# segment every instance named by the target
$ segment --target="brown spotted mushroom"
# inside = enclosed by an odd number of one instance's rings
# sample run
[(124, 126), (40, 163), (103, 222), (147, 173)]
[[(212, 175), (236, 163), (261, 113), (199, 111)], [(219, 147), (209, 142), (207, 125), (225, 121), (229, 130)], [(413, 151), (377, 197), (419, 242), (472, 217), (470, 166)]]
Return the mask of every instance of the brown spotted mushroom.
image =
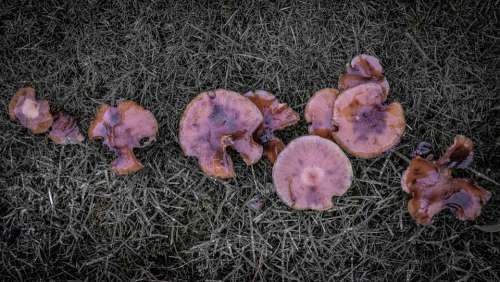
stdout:
[(92, 122), (89, 128), (88, 133), (90, 139), (102, 139), (104, 144), (117, 155), (117, 159), (112, 162), (112, 170), (121, 175), (133, 173), (143, 168), (143, 166), (133, 153), (133, 149), (137, 147), (143, 147), (155, 141), (158, 130), (158, 125), (156, 120), (152, 113), (148, 111), (133, 101), (120, 101), (116, 108), (105, 104), (101, 105), (98, 110), (95, 118)]
[(9, 115), (10, 119), (13, 121), (17, 120), (23, 126), (30, 129), (34, 135), (46, 132), (51, 126), (53, 122), (53, 118), (50, 112), (49, 105), (46, 100), (37, 100), (36, 97), (35, 90), (29, 86), (18, 90), (11, 100), (8, 107)]
[(388, 96), (389, 90), (389, 85), (384, 75), (384, 71), (379, 61), (376, 57), (370, 55), (362, 54), (353, 58), (350, 63), (346, 67), (346, 73), (341, 75), (339, 79), (339, 90), (344, 91), (359, 85), (370, 82), (379, 84), (382, 87), (384, 99)]
[(472, 180), (463, 178), (454, 178), (452, 175), (452, 168), (465, 168), (471, 163), (473, 156), (473, 144), (471, 140), (463, 136), (456, 136), (453, 144), (440, 159), (433, 161), (431, 156), (424, 158), (417, 154), (411, 161), (409, 166), (405, 171), (401, 180), (402, 189), (413, 196), (408, 203), (408, 209), (410, 214), (418, 224), (431, 224), (434, 216), (444, 209), (448, 209), (452, 211), (456, 218), (463, 220), (472, 220), (476, 218), (480, 215), (482, 206), (488, 202), (491, 196), (490, 192), (474, 183)]
[(248, 99), (238, 93), (222, 89), (204, 92), (193, 99), (185, 109), (180, 122), (179, 139), (182, 150), (188, 156), (197, 157), (199, 166), (206, 175), (224, 179), (235, 176), (232, 160), (226, 151), (226, 147), (231, 147), (239, 153), (247, 165), (251, 165), (257, 162), (262, 156), (263, 148), (253, 140), (253, 134), (263, 121), (263, 116), (257, 107)]
[(255, 132), (254, 135), (254, 139), (263, 146), (264, 154), (271, 163), (274, 163), (279, 153), (284, 148), (284, 144), (281, 139), (275, 136), (274, 132), (296, 124), (300, 120), (300, 116), (286, 104), (280, 103), (274, 95), (266, 91), (260, 90), (250, 91), (244, 94), (244, 96), (251, 100), (259, 109), (263, 116), (263, 122)]
[(384, 104), (384, 93), (382, 88), (379, 84), (373, 83), (364, 83), (342, 92), (336, 99), (333, 112), (333, 123), (337, 131), (333, 132), (333, 137), (336, 143), (351, 154), (357, 157), (366, 158), (372, 158), (380, 155), (394, 146), (398, 144), (406, 126), (403, 109), (400, 103), (394, 101), (388, 105)]
[(54, 121), (51, 129), (49, 133), (49, 137), (54, 143), (62, 145), (77, 144), (83, 142), (84, 138), (80, 131), (80, 130), (73, 117), (68, 114), (63, 112), (60, 112), (54, 115)]
[(351, 184), (353, 175), (351, 164), (349, 160), (344, 153), (336, 144), (329, 140), (318, 136), (304, 136), (296, 139), (289, 143), (285, 148), (278, 156), (273, 168), (273, 180), (276, 191), (281, 200), (287, 205), (295, 209), (327, 210), (333, 207), (332, 200), (332, 196), (341, 196), (348, 190)]

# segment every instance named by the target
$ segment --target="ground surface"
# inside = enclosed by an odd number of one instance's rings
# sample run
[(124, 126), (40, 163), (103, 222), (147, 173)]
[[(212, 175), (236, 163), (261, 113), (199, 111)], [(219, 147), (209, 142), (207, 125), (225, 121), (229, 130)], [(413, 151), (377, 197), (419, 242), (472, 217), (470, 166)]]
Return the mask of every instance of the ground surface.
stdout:
[[(17, 88), (30, 84), (55, 107), (76, 115), (85, 131), (98, 105), (128, 98), (141, 103), (155, 114), (160, 124), (160, 137), (153, 146), (136, 151), (146, 168), (135, 175), (120, 178), (108, 169), (113, 157), (99, 142), (87, 142), (82, 146), (56, 146), (44, 136), (33, 136), (22, 127), (9, 121), (6, 112), (0, 113), (0, 280), (55, 279), (123, 280), (140, 279), (189, 280), (218, 279), (234, 281), (263, 280), (324, 280), (389, 281), (471, 280), (500, 281), (500, 233), (484, 233), (473, 226), (498, 223), (500, 219), (500, 172), (500, 114), (499, 3), (494, 1), (452, 1), (448, 4), (420, 4), (407, 1), (392, 4), (360, 3), (301, 2), (274, 4), (256, 1), (227, 2), (223, 4), (191, 3), (104, 4), (94, 1), (65, 4), (60, 1), (43, 2), (0, 1), (0, 104), (4, 109)], [(351, 159), (356, 179), (346, 195), (335, 200), (336, 209), (326, 212), (297, 212), (284, 206), (273, 191), (270, 165), (264, 161), (247, 168), (240, 159), (234, 157), (238, 178), (224, 183), (203, 176), (193, 159), (184, 158), (177, 142), (178, 120), (188, 101), (204, 90), (222, 87), (242, 92), (251, 89), (268, 89), (301, 113), (309, 96), (322, 87), (335, 87), (342, 68), (354, 55), (364, 52), (381, 57), (391, 89), (390, 100), (399, 100), (405, 108), (408, 125), (405, 136), (395, 151), (374, 160)], [(457, 134), (465, 134), (478, 144), (473, 169), (487, 177), (469, 171), (463, 172), (494, 193), (492, 200), (475, 222), (460, 222), (444, 211), (431, 226), (417, 226), (406, 211), (407, 195), (401, 191), (399, 178), (407, 163), (404, 159), (419, 141), (431, 141), (441, 153)], [(305, 121), (280, 135), (287, 141), (306, 133)], [(265, 207), (257, 211), (246, 206), (257, 194), (264, 198)]]

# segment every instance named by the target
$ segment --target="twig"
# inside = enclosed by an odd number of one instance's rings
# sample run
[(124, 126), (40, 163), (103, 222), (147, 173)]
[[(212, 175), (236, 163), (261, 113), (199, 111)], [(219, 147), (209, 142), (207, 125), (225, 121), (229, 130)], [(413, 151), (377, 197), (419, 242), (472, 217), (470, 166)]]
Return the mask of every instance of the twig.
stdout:
[(481, 178), (483, 178), (483, 179), (488, 181), (498, 186), (500, 186), (500, 183), (499, 183), (485, 175), (471, 168), (468, 168), (468, 170), (476, 175)]

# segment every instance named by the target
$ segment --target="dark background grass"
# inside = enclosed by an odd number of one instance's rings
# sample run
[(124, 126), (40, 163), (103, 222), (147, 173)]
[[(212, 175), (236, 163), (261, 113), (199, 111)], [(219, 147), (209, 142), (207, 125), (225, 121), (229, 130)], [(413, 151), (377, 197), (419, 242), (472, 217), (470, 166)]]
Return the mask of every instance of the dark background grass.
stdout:
[[(0, 103), (4, 109), (19, 86), (32, 85), (40, 98), (49, 100), (53, 109), (63, 109), (75, 115), (86, 131), (98, 105), (131, 98), (153, 111), (160, 125), (160, 137), (154, 145), (136, 151), (146, 168), (131, 176), (120, 177), (109, 171), (113, 156), (99, 143), (86, 141), (83, 146), (56, 146), (45, 135), (35, 136), (9, 120), (5, 111), (0, 116), (0, 279), (5, 280), (61, 279), (116, 280), (191, 280), (218, 279), (236, 281), (260, 280), (359, 281), (500, 280), (500, 233), (484, 233), (473, 226), (500, 222), (499, 170), (500, 128), (500, 89), (499, 28), (500, 4), (496, 1), (421, 1), (345, 2), (313, 1), (269, 3), (265, 1), (217, 2), (199, 1), (156, 2), (54, 1), (1, 1), (0, 6)], [(285, 207), (272, 190), (270, 165), (264, 160), (249, 168), (233, 154), (238, 178), (223, 183), (203, 176), (194, 160), (183, 157), (177, 142), (178, 120), (186, 104), (202, 90), (226, 88), (242, 92), (253, 88), (270, 90), (300, 113), (311, 94), (323, 87), (335, 87), (347, 61), (360, 52), (381, 57), (391, 89), (389, 100), (399, 100), (405, 108), (408, 125), (404, 138), (394, 151), (373, 160), (351, 159), (356, 177), (347, 195), (335, 199), (336, 209), (326, 212), (299, 212)], [(431, 226), (417, 226), (405, 210), (408, 197), (400, 188), (400, 176), (407, 164), (405, 158), (419, 141), (430, 141), (440, 153), (451, 143), (455, 134), (463, 134), (473, 139), (477, 146), (473, 171), (463, 172), (494, 193), (479, 219), (463, 223), (444, 211)], [(297, 126), (281, 133), (285, 141), (307, 133), (304, 120)], [(262, 196), (266, 207), (256, 212), (246, 206), (256, 196)]]

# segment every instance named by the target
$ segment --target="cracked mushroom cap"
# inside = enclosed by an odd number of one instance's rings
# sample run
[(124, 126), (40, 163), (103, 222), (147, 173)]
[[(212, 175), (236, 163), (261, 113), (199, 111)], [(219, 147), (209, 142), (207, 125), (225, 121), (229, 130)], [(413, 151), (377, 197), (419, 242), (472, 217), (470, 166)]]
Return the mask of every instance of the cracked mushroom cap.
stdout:
[(463, 148), (460, 144), (472, 145), (472, 141), (465, 137), (461, 136), (456, 136), (454, 144), (450, 147), (442, 158), (437, 161), (433, 161), (417, 156), (411, 161), (409, 166), (405, 171), (401, 180), (402, 189), (406, 192), (411, 194), (412, 198), (408, 203), (408, 209), (410, 214), (418, 224), (427, 224), (431, 223), (434, 216), (444, 209), (448, 209), (452, 211), (456, 218), (463, 220), (472, 220), (478, 217), (480, 214), (482, 206), (488, 202), (491, 196), (490, 192), (479, 186), (469, 179), (459, 178), (453, 178), (450, 168), (457, 167), (455, 162), (446, 162), (443, 160), (448, 160), (450, 155), (459, 154), (461, 157), (459, 163), (463, 163), (466, 159), (470, 165), (472, 150), (463, 155)]
[(336, 144), (329, 140), (316, 136), (303, 136), (294, 140), (279, 154), (276, 162), (273, 168), (273, 180), (276, 191), (281, 200), (289, 206), (295, 209), (328, 210), (333, 207), (332, 200), (332, 196), (341, 196), (348, 190), (351, 184), (353, 175), (351, 164), (349, 160), (343, 152)]
[(332, 132), (334, 131), (334, 127), (332, 121), (334, 104), (336, 99), (339, 94), (339, 90), (332, 88), (326, 88), (318, 91), (310, 98), (306, 106), (305, 111), (305, 118), (309, 125), (308, 129), (310, 134), (317, 135), (328, 139), (332, 139)]
[(402, 106), (397, 101), (387, 105), (382, 104), (384, 100), (381, 86), (374, 83), (365, 83), (345, 91), (336, 98), (334, 109), (333, 120), (333, 124), (337, 127), (337, 131), (333, 133), (334, 140), (343, 148), (351, 154), (357, 157), (366, 158), (372, 158), (380, 155), (394, 146), (399, 143), (400, 139), (403, 134), (406, 125)]
[(17, 120), (23, 126), (30, 129), (34, 135), (46, 132), (51, 126), (54, 121), (50, 112), (49, 105), (46, 100), (37, 100), (34, 89), (30, 87), (26, 87), (18, 90), (11, 100), (8, 107), (9, 115), (10, 119), (13, 121)]
[(77, 144), (83, 142), (84, 138), (80, 131), (80, 130), (73, 117), (68, 114), (63, 112), (58, 112), (54, 117), (54, 121), (52, 125), (51, 131), (49, 133), (49, 137), (54, 143), (62, 145)]
[(152, 113), (148, 111), (133, 101), (120, 101), (116, 107), (112, 107), (106, 104), (101, 105), (98, 110), (95, 118), (92, 122), (88, 131), (89, 139), (103, 139), (104, 144), (117, 155), (117, 159), (112, 162), (112, 170), (121, 175), (133, 173), (143, 168), (143, 166), (133, 153), (133, 149), (137, 147), (144, 147), (155, 141), (158, 130), (158, 125), (156, 120)]
[(200, 167), (206, 175), (221, 178), (229, 178), (234, 177), (234, 170), (232, 161), (226, 151), (226, 147), (231, 147), (239, 153), (247, 165), (255, 164), (262, 156), (263, 148), (253, 140), (253, 134), (263, 121), (263, 116), (257, 107), (248, 99), (238, 93), (222, 89), (204, 92), (193, 99), (188, 105), (182, 116), (180, 123), (179, 138), (181, 147), (185, 155), (197, 158)]
[(341, 75), (339, 79), (339, 90), (342, 91), (352, 88), (361, 84), (373, 82), (378, 84), (382, 87), (383, 91), (383, 95), (384, 99), (387, 98), (389, 90), (389, 85), (384, 75), (384, 71), (379, 61), (376, 57), (370, 55), (362, 54), (353, 58), (346, 68), (346, 73)]
[(263, 121), (254, 134), (254, 138), (263, 146), (264, 153), (271, 163), (274, 163), (279, 153), (284, 148), (284, 144), (279, 138), (274, 135), (274, 132), (296, 124), (300, 119), (300, 115), (284, 103), (280, 103), (274, 95), (266, 91), (260, 90), (250, 91), (244, 94), (244, 96), (254, 103), (263, 115)]

